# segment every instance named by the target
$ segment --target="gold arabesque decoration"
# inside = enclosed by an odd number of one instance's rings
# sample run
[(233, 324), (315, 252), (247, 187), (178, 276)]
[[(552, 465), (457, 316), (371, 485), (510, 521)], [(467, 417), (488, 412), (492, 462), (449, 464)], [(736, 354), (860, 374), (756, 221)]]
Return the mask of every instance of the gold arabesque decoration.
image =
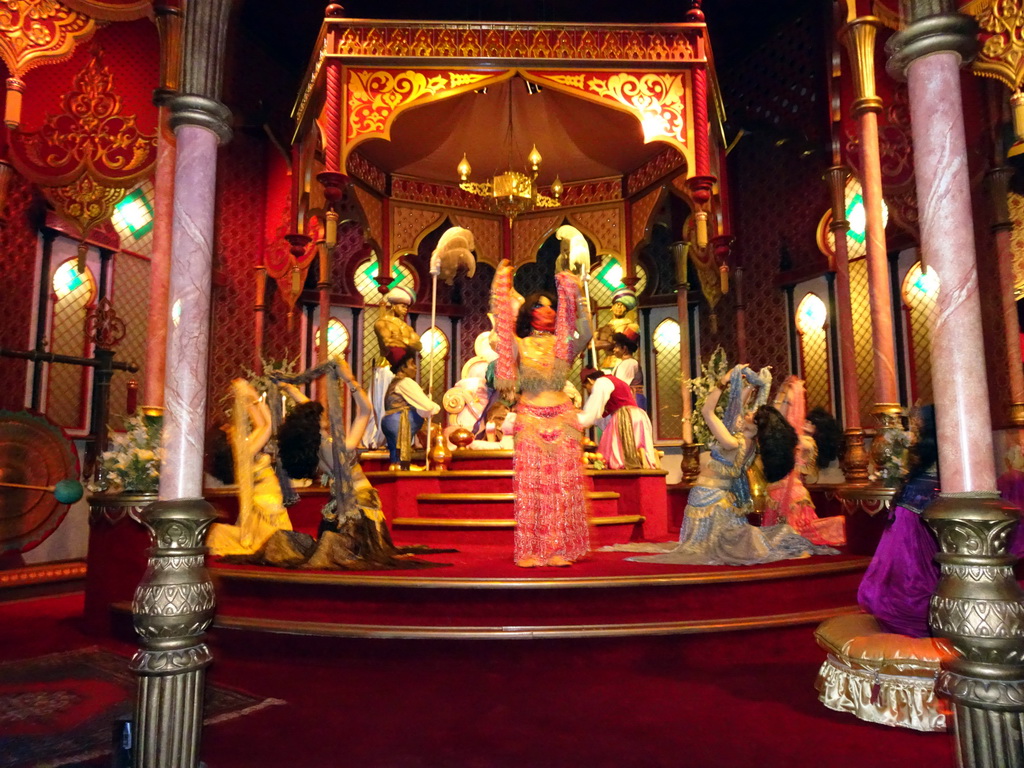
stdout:
[(102, 50), (98, 50), (76, 77), (72, 90), (63, 96), (63, 112), (48, 116), (37, 132), (12, 132), (10, 143), (11, 162), (21, 174), (41, 187), (43, 193), (62, 217), (76, 224), (83, 242), (79, 250), (80, 264), (84, 256), (84, 242), (93, 228), (110, 218), (115, 207), (139, 181), (152, 171), (156, 158), (156, 135), (145, 134), (136, 126), (136, 116), (122, 114), (122, 99), (114, 90), (111, 73), (103, 62)]
[(481, 82), (495, 77), (492, 73), (430, 70), (414, 70), (397, 71), (378, 69), (347, 69), (346, 74), (346, 144), (344, 151), (345, 158), (357, 142), (370, 138), (388, 138), (391, 124), (401, 109), (415, 102), (454, 95), (478, 86)]
[(1004, 83), (1012, 92), (1021, 87), (1024, 77), (1024, 2), (1020, 0), (971, 0), (959, 10), (975, 18), (980, 26), (979, 39), (982, 47), (971, 67), (975, 74), (996, 79)]
[(688, 99), (688, 73), (598, 72), (568, 74), (530, 70), (530, 78), (592, 101), (617, 108), (631, 114), (640, 122), (646, 144), (659, 139), (673, 145), (689, 159), (691, 154), (689, 150)]
[(0, 5), (0, 56), (10, 73), (7, 83), (7, 97), (5, 111), (5, 121), (12, 129), (20, 124), (22, 98), (24, 83), (20, 78), (30, 69), (41, 64), (58, 62), (70, 57), (78, 43), (89, 39), (96, 30), (95, 21), (90, 17), (70, 9), (55, 0), (4, 0)]

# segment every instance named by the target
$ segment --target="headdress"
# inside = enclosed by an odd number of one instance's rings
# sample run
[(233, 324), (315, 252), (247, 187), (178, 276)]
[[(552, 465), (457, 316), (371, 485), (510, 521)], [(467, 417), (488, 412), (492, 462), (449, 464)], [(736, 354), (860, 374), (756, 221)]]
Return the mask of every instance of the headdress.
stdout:
[(636, 295), (632, 289), (624, 287), (616, 291), (612, 297), (612, 303), (620, 303), (624, 305), (628, 311), (636, 308), (638, 303)]
[(631, 327), (627, 327), (620, 332), (614, 333), (612, 336), (613, 343), (621, 345), (634, 352), (639, 348), (639, 342), (640, 338), (637, 330)]
[(599, 378), (605, 375), (601, 370), (589, 367), (584, 367), (581, 371), (580, 378), (581, 382), (585, 383), (590, 378)]
[[(737, 431), (740, 426), (740, 419), (746, 412), (755, 410), (766, 403), (772, 380), (769, 366), (756, 373), (750, 367), (742, 369), (734, 368), (731, 373), (729, 388), (729, 399), (727, 404), (723, 421), (730, 433)], [(755, 395), (748, 407), (744, 409), (743, 384), (744, 377), (755, 389)]]
[(397, 286), (389, 291), (385, 296), (385, 301), (390, 304), (397, 304), (410, 305), (416, 302), (417, 297), (414, 289), (402, 286)]

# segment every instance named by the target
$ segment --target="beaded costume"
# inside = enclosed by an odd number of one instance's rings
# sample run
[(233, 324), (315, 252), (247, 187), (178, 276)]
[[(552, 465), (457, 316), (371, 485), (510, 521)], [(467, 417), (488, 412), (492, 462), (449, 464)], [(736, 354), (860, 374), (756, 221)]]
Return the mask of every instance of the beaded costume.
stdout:
[[(573, 562), (590, 549), (580, 429), (575, 406), (569, 401), (548, 407), (533, 406), (521, 400), (516, 410), (513, 484), (515, 512), (514, 557), (516, 561), (536, 559), (543, 563), (557, 556)], [(511, 301), (511, 272), (498, 271), (491, 291), (498, 341), (497, 386), (505, 390), (517, 386), (524, 395), (562, 391), (576, 350), (572, 336), (576, 322), (576, 296), (571, 278), (563, 273), (557, 274), (558, 304), (554, 334), (544, 333), (519, 339), (515, 334), (515, 311)]]

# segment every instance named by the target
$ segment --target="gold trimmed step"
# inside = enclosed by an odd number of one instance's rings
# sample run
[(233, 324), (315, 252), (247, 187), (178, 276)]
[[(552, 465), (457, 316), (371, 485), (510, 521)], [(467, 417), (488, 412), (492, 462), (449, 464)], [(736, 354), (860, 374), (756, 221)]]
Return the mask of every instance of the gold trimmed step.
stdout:
[[(417, 501), (426, 502), (484, 503), (489, 502), (513, 502), (515, 498), (514, 493), (457, 493), (425, 493), (417, 494)], [(617, 492), (598, 491), (585, 493), (588, 500), (618, 500), (621, 495)]]
[(539, 574), (505, 578), (426, 575), (422, 571), (412, 575), (379, 574), (354, 571), (296, 571), (272, 568), (258, 569), (235, 569), (231, 567), (219, 567), (215, 561), (209, 564), (211, 572), (219, 578), (242, 582), (278, 582), (296, 585), (335, 585), (340, 587), (411, 588), (443, 589), (447, 588), (520, 589), (543, 589), (672, 586), (687, 585), (696, 586), (834, 575), (865, 571), (872, 558), (864, 555), (840, 560), (826, 560), (818, 562), (790, 561), (786, 564), (763, 567), (730, 567), (710, 566), (700, 570), (670, 571), (665, 573), (598, 576), (573, 576), (569, 570), (556, 577)]
[[(515, 528), (515, 521), (511, 519), (471, 519), (411, 517), (400, 517), (392, 520), (392, 526), (410, 526), (444, 528)], [(591, 525), (600, 526), (643, 523), (646, 518), (642, 515), (623, 515), (619, 516), (591, 517), (589, 521)]]
[[(342, 624), (217, 615), (213, 622), (214, 628), (228, 630), (246, 630), (308, 636), (389, 639), (505, 639), (605, 637), (672, 635), (749, 630), (815, 624), (833, 616), (857, 613), (861, 609), (856, 605), (799, 612), (716, 619), (687, 620), (645, 623), (514, 626), (469, 626), (459, 627), (441, 626)], [(115, 610), (124, 611), (128, 603), (116, 605)]]

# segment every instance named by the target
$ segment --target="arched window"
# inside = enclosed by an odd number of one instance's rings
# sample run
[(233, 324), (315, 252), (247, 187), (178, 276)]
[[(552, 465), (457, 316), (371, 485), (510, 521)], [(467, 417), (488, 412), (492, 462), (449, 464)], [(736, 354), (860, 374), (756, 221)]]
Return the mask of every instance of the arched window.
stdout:
[(447, 379), (448, 361), (450, 349), (449, 341), (445, 333), (436, 327), (432, 327), (421, 336), (422, 348), (419, 369), (419, 378), (424, 391), (432, 394), (432, 399), (440, 405), (447, 386)]
[[(52, 309), (48, 350), (56, 354), (84, 357), (90, 357), (91, 344), (85, 329), (87, 315), (96, 294), (96, 283), (88, 267), (78, 273), (75, 259), (70, 259), (57, 266), (52, 278)], [(82, 366), (55, 363), (48, 365), (45, 411), (52, 420), (61, 426), (74, 431), (87, 429), (89, 369)]]
[[(335, 317), (331, 317), (328, 322), (327, 332), (328, 352), (328, 358), (331, 359), (339, 356), (347, 358), (350, 336), (348, 330), (342, 322), (342, 321)], [(315, 334), (314, 343), (315, 348), (319, 350), (320, 344), (320, 329), (318, 328)]]
[(933, 397), (931, 355), (930, 349), (932, 328), (934, 327), (939, 286), (939, 280), (934, 271), (923, 269), (921, 263), (917, 261), (908, 272), (902, 284), (902, 296), (907, 314), (908, 326), (910, 330), (911, 390), (912, 401), (932, 402)]
[(655, 374), (656, 408), (656, 434), (658, 440), (682, 440), (682, 417), (681, 364), (680, 354), (681, 342), (681, 330), (678, 322), (671, 318), (666, 318), (656, 328), (653, 335), (653, 343)]
[[(378, 257), (374, 254), (369, 258), (357, 266), (355, 274), (355, 286), (367, 304), (363, 315), (361, 355), (361, 367), (365, 386), (369, 386), (370, 376), (379, 354), (378, 344), (374, 332), (374, 325), (381, 316), (383, 296), (379, 289), (377, 278), (379, 268)], [(415, 284), (412, 273), (409, 269), (400, 263), (392, 263), (393, 281), (387, 286), (388, 290), (398, 286), (414, 288)]]
[(806, 406), (808, 410), (818, 407), (828, 408), (830, 403), (827, 334), (828, 309), (821, 298), (810, 291), (803, 297), (796, 310), (795, 323), (800, 339), (800, 352), (806, 392)]

